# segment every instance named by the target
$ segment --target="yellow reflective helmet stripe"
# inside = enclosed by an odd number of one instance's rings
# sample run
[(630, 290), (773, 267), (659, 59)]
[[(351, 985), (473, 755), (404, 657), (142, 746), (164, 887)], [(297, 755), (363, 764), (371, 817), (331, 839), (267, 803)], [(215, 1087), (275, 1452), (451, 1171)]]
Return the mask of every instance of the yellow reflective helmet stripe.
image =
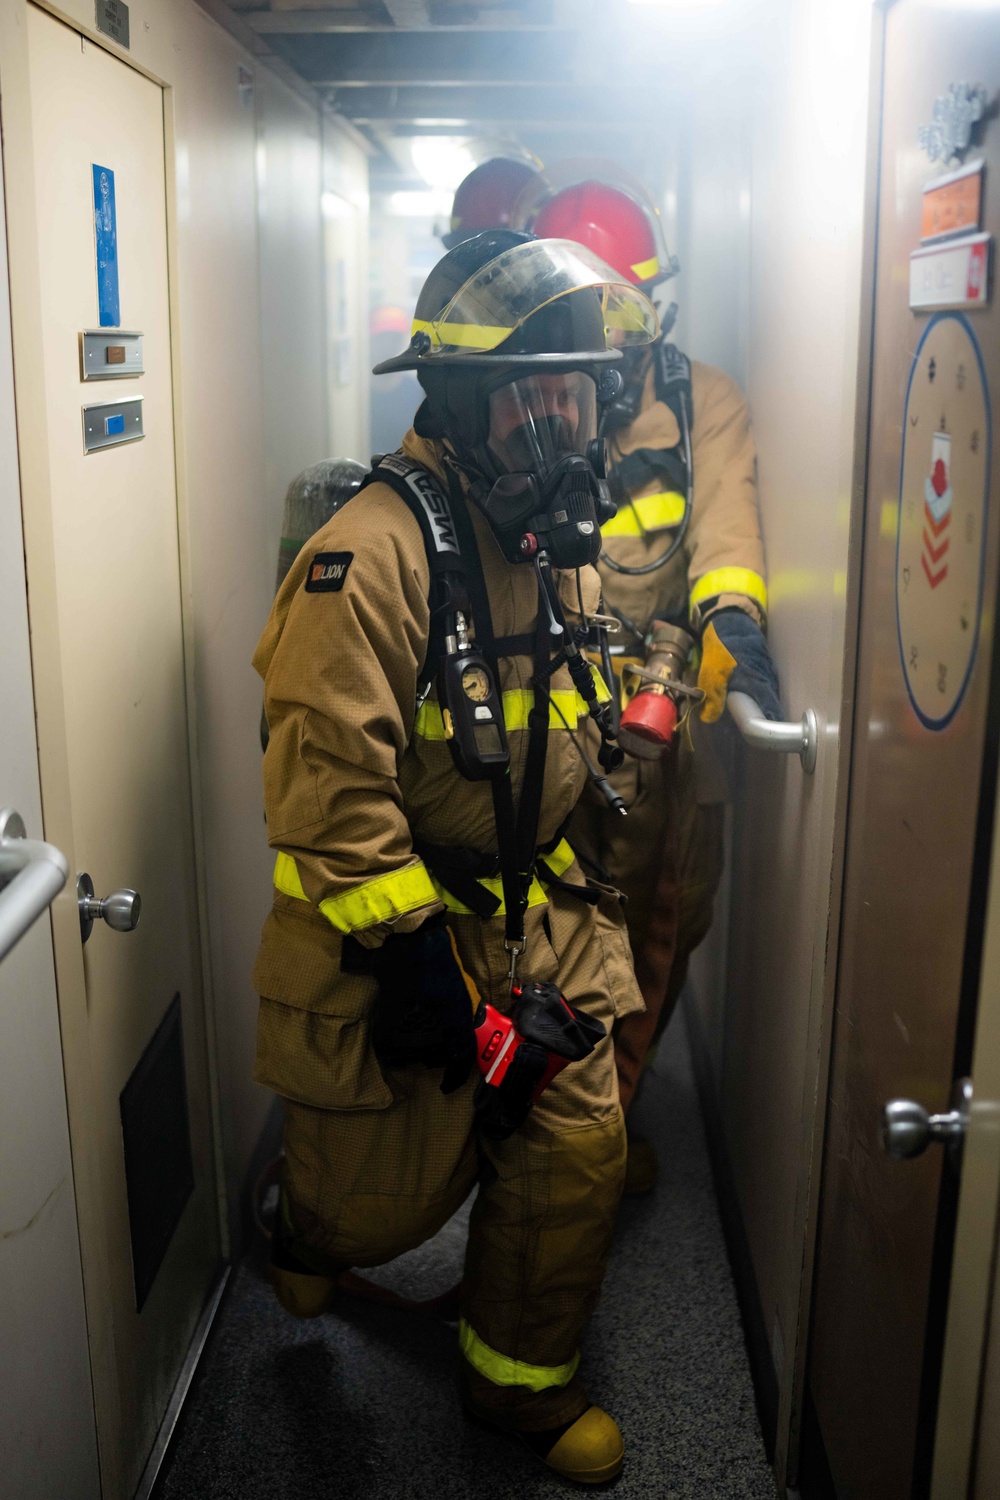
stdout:
[(523, 1386), (534, 1392), (567, 1385), (576, 1372), (580, 1361), (579, 1351), (567, 1364), (553, 1367), (529, 1364), (506, 1356), (494, 1350), (477, 1335), (465, 1319), (459, 1322), (459, 1339), (461, 1351), (468, 1362), (491, 1383), (501, 1386)]
[(765, 613), (768, 606), (767, 586), (763, 578), (752, 570), (740, 567), (722, 567), (708, 572), (697, 580), (690, 592), (690, 605), (692, 610), (705, 600), (724, 594), (740, 594), (753, 599)]
[(605, 538), (614, 537), (638, 537), (645, 533), (679, 525), (683, 518), (685, 509), (685, 499), (679, 492), (667, 491), (638, 496), (621, 505), (617, 514), (602, 527), (602, 534)]
[[(319, 903), (318, 909), (336, 929), (346, 934), (366, 928), (436, 902), (439, 896), (425, 866), (419, 862), (364, 882), (341, 895), (327, 898)], [(274, 885), (280, 892), (296, 899), (307, 900), (294, 857), (279, 851), (275, 863)]]
[[(576, 689), (558, 689), (550, 692), (549, 713), (549, 730), (563, 730), (566, 726), (564, 720), (568, 720), (571, 726), (587, 715), (587, 704)], [(534, 703), (533, 689), (508, 689), (503, 694), (504, 720), (507, 731), (528, 730), (529, 716)], [(447, 739), (441, 707), (437, 701), (428, 699), (420, 706), (415, 719), (413, 733), (428, 741), (443, 742)], [(606, 701), (610, 695), (598, 670), (592, 667), (599, 702)]]
[(426, 333), (430, 337), (432, 347), (467, 347), (479, 351), (495, 348), (513, 332), (513, 328), (452, 322), (442, 323), (426, 320), (414, 319), (411, 326), (411, 339), (419, 332)]
[(635, 264), (630, 268), (633, 275), (640, 281), (647, 281), (659, 273), (660, 267), (659, 259), (655, 255), (645, 261)]

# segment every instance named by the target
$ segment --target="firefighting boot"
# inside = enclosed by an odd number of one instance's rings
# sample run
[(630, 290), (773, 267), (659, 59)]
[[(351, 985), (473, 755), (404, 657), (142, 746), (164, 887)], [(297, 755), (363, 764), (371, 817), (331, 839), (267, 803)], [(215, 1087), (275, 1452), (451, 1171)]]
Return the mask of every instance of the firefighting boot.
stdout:
[(641, 1137), (629, 1135), (627, 1141), (627, 1156), (625, 1182), (623, 1191), (625, 1195), (639, 1195), (651, 1192), (658, 1181), (659, 1165), (656, 1151), (652, 1142)]
[(581, 1484), (594, 1485), (606, 1482), (616, 1477), (622, 1469), (624, 1460), (624, 1445), (620, 1430), (614, 1419), (600, 1407), (590, 1406), (582, 1415), (571, 1422), (543, 1432), (520, 1432), (521, 1439), (545, 1464), (563, 1477)]
[(337, 1290), (337, 1279), (342, 1269), (305, 1244), (292, 1222), (285, 1193), (281, 1192), (275, 1217), (271, 1243), (270, 1279), (279, 1302), (291, 1315), (303, 1319), (315, 1318), (330, 1310)]

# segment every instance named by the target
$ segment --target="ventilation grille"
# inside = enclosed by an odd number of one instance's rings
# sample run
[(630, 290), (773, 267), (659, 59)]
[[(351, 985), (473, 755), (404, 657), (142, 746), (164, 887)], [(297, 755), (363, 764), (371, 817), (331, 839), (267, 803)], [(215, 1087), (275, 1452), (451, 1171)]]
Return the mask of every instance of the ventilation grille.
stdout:
[(141, 1309), (152, 1286), (184, 1208), (194, 1188), (194, 1181), (183, 1052), (180, 995), (176, 995), (122, 1092), (120, 1104), (135, 1294), (137, 1311)]

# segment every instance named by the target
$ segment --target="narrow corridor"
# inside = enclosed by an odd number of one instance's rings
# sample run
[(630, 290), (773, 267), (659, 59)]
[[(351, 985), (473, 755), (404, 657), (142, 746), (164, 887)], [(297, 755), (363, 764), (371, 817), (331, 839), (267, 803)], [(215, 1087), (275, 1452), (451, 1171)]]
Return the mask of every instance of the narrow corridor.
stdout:
[[(234, 1277), (155, 1500), (515, 1500), (558, 1493), (564, 1486), (514, 1441), (475, 1427), (460, 1414), (454, 1387), (455, 1327), (392, 1309), (346, 1300), (338, 1316), (299, 1324), (282, 1311), (256, 1268), (244, 1263)], [(626, 1442), (626, 1468), (614, 1488), (618, 1500), (772, 1500), (774, 1490), (761, 1439), (743, 1338), (715, 1197), (682, 1018), (679, 1014), (666, 1036), (637, 1112), (636, 1127), (655, 1141), (664, 1168), (659, 1188), (651, 1197), (625, 1201), (601, 1304), (583, 1345), (589, 1391), (619, 1420)], [(435, 1240), (375, 1275), (408, 1297), (431, 1297), (455, 1283), (460, 1273), (464, 1238), (461, 1214)]]

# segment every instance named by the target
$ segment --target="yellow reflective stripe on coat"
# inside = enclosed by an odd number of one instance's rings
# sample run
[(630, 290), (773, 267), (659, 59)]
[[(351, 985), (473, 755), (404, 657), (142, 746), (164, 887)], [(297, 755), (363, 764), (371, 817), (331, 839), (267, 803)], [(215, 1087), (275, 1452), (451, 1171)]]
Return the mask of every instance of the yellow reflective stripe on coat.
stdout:
[[(572, 727), (589, 712), (586, 703), (576, 689), (558, 689), (550, 692), (549, 713), (549, 730), (562, 730), (566, 728), (566, 719)], [(534, 689), (508, 689), (503, 694), (505, 728), (510, 732), (528, 729), (530, 713), (534, 704)], [(444, 742), (447, 738), (440, 704), (428, 698), (420, 707), (415, 718), (413, 733), (427, 741)], [(591, 665), (599, 702), (608, 701), (610, 694), (598, 670)]]
[(438, 322), (414, 319), (411, 328), (411, 339), (419, 332), (425, 332), (430, 338), (432, 347), (466, 347), (479, 351), (493, 349), (514, 331), (511, 327)]
[(557, 877), (561, 877), (572, 864), (576, 856), (574, 850), (566, 839), (562, 839), (552, 852), (540, 856), (550, 871)]
[[(355, 931), (438, 900), (449, 910), (457, 914), (472, 914), (471, 910), (444, 888), (421, 862), (366, 882), (340, 897), (326, 898), (318, 908), (337, 929), (346, 933)], [(280, 851), (276, 858), (273, 882), (278, 891), (293, 898), (308, 902), (294, 858)], [(558, 878), (572, 865), (576, 855), (566, 839), (562, 839), (552, 852), (543, 856), (549, 870)], [(501, 878), (483, 878), (478, 883), (500, 900), (499, 914), (505, 914)], [(535, 877), (529, 890), (528, 906), (538, 906), (548, 902), (544, 885)]]
[(567, 1385), (577, 1371), (580, 1360), (579, 1352), (566, 1364), (553, 1367), (529, 1364), (506, 1356), (494, 1350), (481, 1339), (463, 1318), (459, 1324), (459, 1339), (461, 1351), (468, 1362), (491, 1383), (501, 1386), (523, 1386), (534, 1392)]
[[(558, 879), (571, 867), (576, 855), (566, 839), (562, 839), (553, 852), (541, 856), (549, 870)], [(471, 908), (463, 903), (432, 876), (438, 897), (447, 910), (455, 914), (474, 915)], [(500, 903), (494, 916), (506, 915), (501, 877), (482, 877), (476, 883), (498, 899)], [(529, 888), (527, 904), (529, 908), (546, 904), (548, 899), (543, 879), (534, 877)]]
[[(339, 896), (325, 898), (317, 908), (336, 929), (344, 933), (354, 932), (436, 902), (439, 895), (423, 863), (416, 863), (364, 882)], [(279, 851), (275, 863), (274, 885), (283, 895), (307, 901), (294, 857)]]
[(752, 570), (740, 567), (722, 567), (708, 572), (697, 580), (690, 592), (690, 605), (692, 609), (707, 599), (723, 594), (741, 594), (753, 600), (766, 612), (768, 599), (766, 583), (762, 577)]
[(686, 503), (684, 497), (677, 492), (666, 491), (643, 495), (621, 504), (618, 513), (602, 527), (602, 537), (638, 537), (645, 533), (679, 525), (683, 519)]

